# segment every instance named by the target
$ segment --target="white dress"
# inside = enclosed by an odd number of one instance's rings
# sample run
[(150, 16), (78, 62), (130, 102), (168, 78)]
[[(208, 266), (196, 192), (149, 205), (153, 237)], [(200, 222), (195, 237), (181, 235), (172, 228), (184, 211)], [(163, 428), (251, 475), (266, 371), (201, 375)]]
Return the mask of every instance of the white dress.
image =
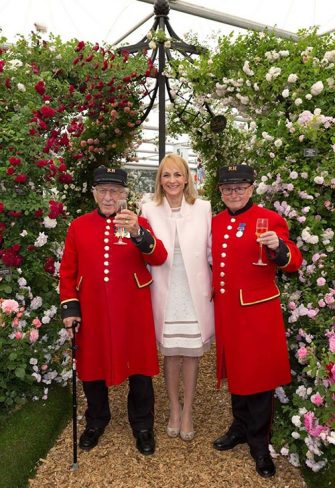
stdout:
[[(182, 356), (199, 357), (210, 348), (210, 341), (204, 344), (202, 340), (199, 326), (192, 300), (183, 259), (179, 244), (177, 228), (176, 229), (175, 244), (173, 262), (170, 278), (170, 283), (165, 318), (163, 329), (163, 343), (159, 345), (160, 352), (165, 356)], [(171, 209), (173, 218), (180, 218), (180, 208)]]

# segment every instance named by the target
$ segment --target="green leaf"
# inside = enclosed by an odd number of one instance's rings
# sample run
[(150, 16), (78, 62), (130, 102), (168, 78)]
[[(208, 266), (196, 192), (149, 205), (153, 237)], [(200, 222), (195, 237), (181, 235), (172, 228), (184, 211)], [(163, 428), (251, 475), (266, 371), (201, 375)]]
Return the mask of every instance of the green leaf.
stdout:
[(25, 374), (25, 369), (21, 367), (17, 368), (16, 368), (15, 372), (15, 376), (22, 380), (25, 378), (26, 372)]

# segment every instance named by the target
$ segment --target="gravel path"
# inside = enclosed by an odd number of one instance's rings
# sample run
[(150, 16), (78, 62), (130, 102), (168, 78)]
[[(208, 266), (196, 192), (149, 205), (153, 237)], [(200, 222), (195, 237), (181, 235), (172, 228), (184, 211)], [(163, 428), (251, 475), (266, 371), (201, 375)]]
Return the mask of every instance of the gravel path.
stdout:
[[(227, 452), (218, 452), (211, 447), (212, 440), (224, 433), (231, 420), (228, 395), (226, 389), (215, 390), (215, 352), (214, 348), (202, 359), (194, 414), (196, 435), (193, 441), (186, 443), (179, 438), (173, 439), (168, 438), (165, 432), (168, 416), (168, 405), (162, 376), (155, 378), (156, 410), (155, 432), (157, 445), (155, 455), (146, 457), (136, 451), (133, 437), (128, 424), (126, 406), (127, 384), (110, 389), (110, 401), (112, 413), (112, 419), (100, 441), (98, 446), (88, 453), (79, 450), (79, 469), (75, 472), (71, 472), (72, 458), (72, 428), (71, 423), (66, 427), (45, 459), (41, 460), (36, 477), (28, 483), (30, 488), (72, 488), (182, 488), (191, 486), (209, 488), (302, 488), (306, 486), (298, 471), (283, 458), (276, 459), (277, 473), (275, 477), (269, 480), (261, 478), (255, 471), (253, 462), (245, 445), (238, 446)], [(79, 433), (84, 429), (83, 411), (85, 407), (81, 390), (79, 396)]]

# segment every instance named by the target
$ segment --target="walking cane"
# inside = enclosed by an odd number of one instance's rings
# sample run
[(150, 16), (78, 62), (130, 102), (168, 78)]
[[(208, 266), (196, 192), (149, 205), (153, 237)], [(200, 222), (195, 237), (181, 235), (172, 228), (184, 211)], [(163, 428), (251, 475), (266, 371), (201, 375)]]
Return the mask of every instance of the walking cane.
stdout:
[(74, 319), (70, 328), (72, 328), (73, 336), (71, 340), (72, 358), (72, 410), (73, 432), (73, 458), (72, 471), (77, 471), (79, 466), (77, 460), (77, 400), (76, 377), (76, 351), (77, 347), (76, 342), (76, 328), (80, 323)]

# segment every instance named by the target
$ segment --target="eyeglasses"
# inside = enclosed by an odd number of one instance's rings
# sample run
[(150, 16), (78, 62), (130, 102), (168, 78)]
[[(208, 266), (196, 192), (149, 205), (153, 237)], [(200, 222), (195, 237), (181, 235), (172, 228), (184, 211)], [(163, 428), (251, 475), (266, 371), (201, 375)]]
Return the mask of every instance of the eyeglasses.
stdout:
[(246, 191), (246, 190), (252, 186), (252, 185), (245, 186), (231, 187), (226, 187), (222, 185), (218, 187), (220, 191), (223, 195), (232, 195), (234, 191), (237, 195), (243, 195)]
[(98, 194), (100, 196), (104, 197), (108, 194), (110, 194), (112, 197), (118, 195), (122, 194), (126, 194), (126, 193), (125, 189), (121, 188), (122, 189), (111, 188), (107, 189), (107, 188), (94, 187), (93, 190), (95, 190)]

